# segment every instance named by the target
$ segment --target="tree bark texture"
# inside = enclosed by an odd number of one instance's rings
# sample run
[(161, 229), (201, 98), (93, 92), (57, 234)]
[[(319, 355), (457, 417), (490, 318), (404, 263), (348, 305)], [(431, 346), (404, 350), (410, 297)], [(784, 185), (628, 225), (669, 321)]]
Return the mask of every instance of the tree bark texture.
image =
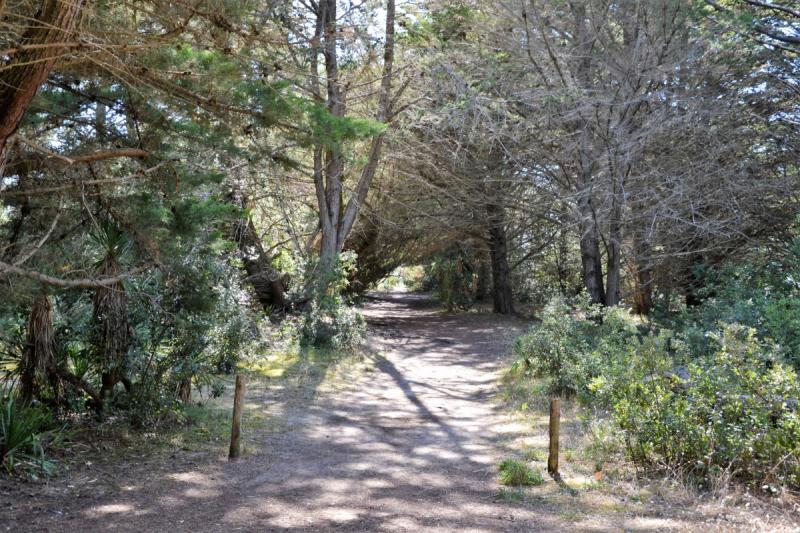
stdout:
[(264, 309), (268, 311), (285, 308), (287, 304), (285, 294), (286, 275), (280, 272), (272, 266), (271, 262), (264, 249), (261, 240), (250, 217), (237, 221), (234, 230), (234, 237), (242, 256), (243, 265), (247, 274), (247, 280), (252, 286), (257, 299)]
[(8, 140), (17, 130), (27, 110), (39, 88), (47, 78), (57, 59), (64, 52), (65, 46), (75, 28), (83, 4), (83, 0), (44, 0), (40, 10), (21, 39), (20, 46), (29, 45), (41, 45), (26, 48), (13, 54), (9, 62), (3, 66), (4, 71), (0, 79), (0, 157), (4, 154)]
[(491, 206), (487, 209), (489, 213), (489, 243), (493, 284), (493, 305), (495, 313), (510, 314), (514, 312), (513, 303), (513, 297), (511, 285), (511, 272), (508, 261), (508, 252), (507, 239), (502, 208), (495, 206)]

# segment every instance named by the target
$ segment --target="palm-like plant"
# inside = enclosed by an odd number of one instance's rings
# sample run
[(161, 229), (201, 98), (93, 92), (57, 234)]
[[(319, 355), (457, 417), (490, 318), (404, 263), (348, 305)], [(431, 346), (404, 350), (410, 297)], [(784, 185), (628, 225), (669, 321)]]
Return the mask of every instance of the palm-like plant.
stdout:
[(52, 307), (50, 296), (46, 293), (41, 293), (35, 300), (32, 306), (28, 325), (27, 340), (22, 352), (22, 357), (19, 371), (20, 377), (20, 388), (23, 401), (28, 402), (39, 396), (40, 389), (45, 380), (49, 381), (54, 390), (54, 395), (58, 394), (58, 379), (55, 373), (54, 344), (54, 330), (52, 320)]
[[(129, 314), (127, 297), (123, 283), (119, 281), (114, 283), (97, 288), (94, 296), (92, 320), (94, 344), (101, 368), (102, 383), (101, 398), (111, 392), (120, 381), (129, 386), (126, 374), (128, 365), (127, 352), (132, 340), (132, 331)], [(100, 277), (116, 277), (120, 271), (120, 260), (130, 247), (129, 240), (113, 223), (104, 223), (92, 235), (93, 239), (103, 250), (103, 256), (97, 266), (96, 274)]]
[(9, 384), (0, 389), (0, 463), (7, 472), (12, 473), (21, 467), (33, 476), (37, 472), (48, 474), (53, 467), (53, 463), (45, 458), (45, 448), (48, 442), (61, 439), (62, 431), (48, 428), (52, 421), (48, 412), (40, 406), (32, 406), (23, 402), (15, 395), (13, 387)]

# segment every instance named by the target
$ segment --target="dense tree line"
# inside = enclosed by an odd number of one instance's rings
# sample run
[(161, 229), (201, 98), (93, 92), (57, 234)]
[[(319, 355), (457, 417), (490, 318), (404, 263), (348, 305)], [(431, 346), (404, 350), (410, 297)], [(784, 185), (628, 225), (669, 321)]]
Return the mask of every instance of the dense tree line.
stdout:
[(542, 302), (555, 293), (571, 295), (585, 290), (594, 304), (631, 306), (643, 314), (676, 297), (694, 306), (705, 296), (703, 269), (760, 254), (775, 258), (788, 248), (798, 200), (800, 15), (790, 2), (666, 0), (510, 0), (407, 3), (338, 0), (89, 2), (77, 0), (0, 1), (0, 283), (3, 365), (28, 401), (35, 399), (60, 410), (107, 410), (110, 401), (146, 416), (190, 399), (193, 382), (208, 374), (230, 370), (242, 345), (256, 337), (263, 320), (303, 315), (313, 343), (344, 337), (319, 332), (348, 327), (353, 316), (341, 311), (342, 294), (360, 293), (401, 265), (454, 261), (471, 299), (491, 295), (495, 312), (512, 313), (520, 300)]

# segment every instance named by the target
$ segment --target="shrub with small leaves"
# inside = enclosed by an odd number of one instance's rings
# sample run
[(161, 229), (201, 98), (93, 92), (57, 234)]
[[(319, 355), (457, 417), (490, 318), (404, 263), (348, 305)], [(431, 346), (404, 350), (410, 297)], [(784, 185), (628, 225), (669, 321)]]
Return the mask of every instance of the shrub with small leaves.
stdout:
[(708, 334), (716, 348), (713, 355), (695, 360), (680, 371), (666, 369), (667, 358), (654, 358), (652, 352), (643, 351), (630, 361), (629, 370), (602, 385), (612, 403), (613, 417), (623, 431), (629, 455), (637, 464), (654, 466), (665, 465), (680, 469), (707, 486), (716, 477), (796, 487), (800, 486), (800, 383), (794, 370), (777, 361), (770, 348), (756, 341), (754, 330), (736, 325), (721, 325), (721, 330)]
[(354, 252), (345, 252), (339, 255), (336, 265), (332, 272), (322, 274), (326, 279), (322, 285), (325, 289), (324, 293), (315, 295), (303, 316), (300, 331), (300, 340), (303, 345), (326, 346), (338, 349), (347, 349), (355, 347), (363, 341), (366, 331), (366, 324), (361, 314), (341, 296), (349, 284), (349, 279), (355, 271), (357, 258)]
[(704, 348), (695, 352), (697, 332), (693, 329), (678, 332), (642, 326), (632, 315), (620, 308), (599, 309), (581, 304), (572, 307), (562, 300), (555, 300), (544, 310), (542, 322), (516, 342), (516, 370), (550, 378), (552, 390), (574, 394), (597, 415), (608, 418), (620, 431), (627, 455), (639, 466), (676, 470), (708, 487), (718, 479), (734, 479), (771, 486), (800, 487), (800, 381), (795, 370), (783, 362), (783, 350), (751, 328), (742, 325), (721, 323), (703, 333)]

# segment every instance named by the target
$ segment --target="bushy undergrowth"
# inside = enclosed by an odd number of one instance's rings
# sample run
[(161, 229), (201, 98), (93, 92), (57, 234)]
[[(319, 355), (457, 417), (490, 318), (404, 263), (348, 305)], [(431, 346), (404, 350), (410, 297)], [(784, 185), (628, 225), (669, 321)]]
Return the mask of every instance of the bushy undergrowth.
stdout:
[(693, 330), (676, 332), (644, 324), (620, 308), (603, 309), (580, 302), (575, 307), (558, 298), (545, 308), (542, 322), (515, 344), (516, 363), (513, 370), (549, 378), (551, 392), (574, 395), (601, 416), (607, 416), (622, 432), (626, 453), (638, 466), (674, 469), (706, 485), (721, 479), (736, 479), (766, 485), (800, 487), (800, 385), (796, 371), (786, 361), (783, 349), (751, 327), (721, 322), (704, 332), (703, 350), (697, 350)]
[(711, 338), (705, 334), (719, 321), (744, 325), (755, 330), (757, 338), (771, 340), (773, 351), (787, 363), (800, 371), (800, 239), (795, 253), (784, 264), (772, 263), (759, 267), (749, 264), (730, 266), (717, 270), (707, 270), (697, 274), (703, 281), (703, 287), (697, 291), (703, 302), (695, 308), (684, 308), (678, 313), (657, 315), (656, 319), (674, 329), (683, 333), (693, 353), (708, 353), (713, 350)]
[(531, 469), (524, 463), (515, 459), (504, 459), (499, 466), (499, 480), (501, 484), (509, 486), (536, 486), (544, 484), (544, 480), (540, 472)]
[(328, 346), (335, 349), (343, 349), (352, 348), (362, 342), (366, 331), (366, 324), (360, 312), (355, 308), (344, 303), (329, 304), (313, 302), (303, 317), (301, 333), (301, 339), (304, 344), (318, 346)]
[(462, 258), (439, 258), (429, 268), (430, 285), (435, 289), (437, 296), (443, 307), (450, 311), (468, 309), (474, 304), (477, 287), (477, 275), (472, 271), (468, 262)]
[(34, 479), (42, 474), (49, 475), (54, 467), (54, 463), (46, 458), (47, 447), (56, 443), (62, 437), (62, 431), (53, 427), (53, 419), (44, 407), (27, 405), (20, 401), (11, 387), (4, 387), (0, 392), (0, 464), (7, 473), (23, 473)]
[(303, 316), (300, 331), (301, 344), (338, 349), (353, 348), (362, 342), (366, 331), (366, 324), (360, 312), (347, 301), (343, 295), (356, 268), (356, 255), (350, 251), (340, 254), (334, 267), (330, 272), (321, 274), (323, 290), (315, 296)]

